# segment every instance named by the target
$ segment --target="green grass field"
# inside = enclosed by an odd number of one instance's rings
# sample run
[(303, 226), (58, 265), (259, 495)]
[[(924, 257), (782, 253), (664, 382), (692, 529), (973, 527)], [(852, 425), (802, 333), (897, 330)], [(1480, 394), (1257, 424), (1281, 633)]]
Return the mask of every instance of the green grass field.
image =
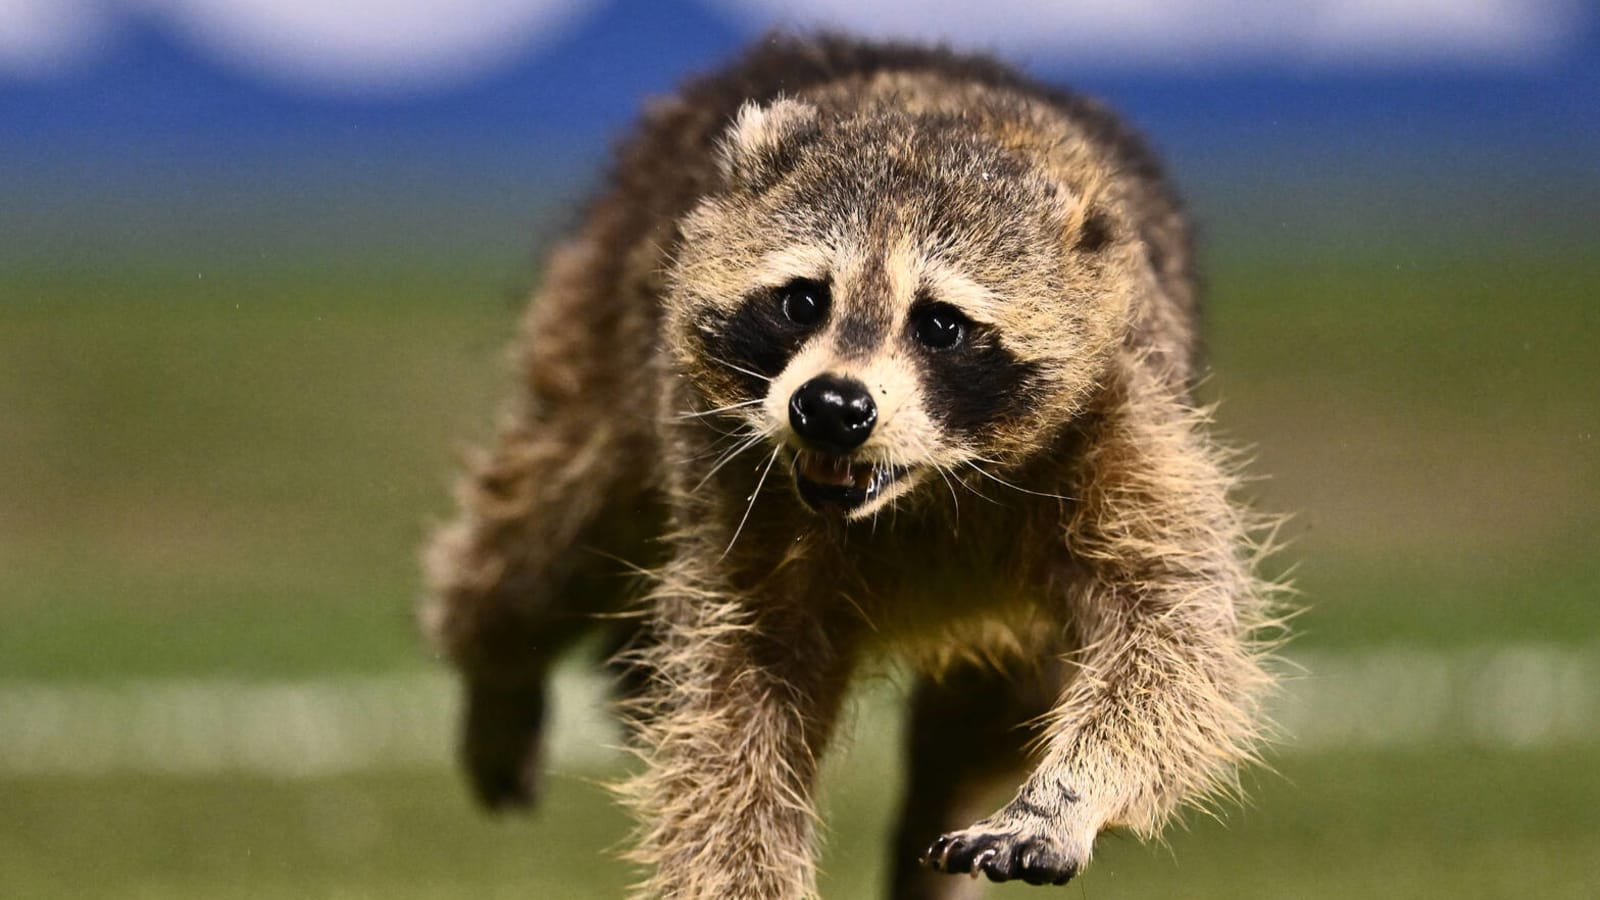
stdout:
[[(248, 778), (148, 778), (32, 780), (4, 784), (8, 820), (0, 837), (7, 897), (299, 898), (304, 897), (491, 897), (616, 898), (627, 876), (602, 853), (625, 835), (627, 823), (601, 791), (577, 779), (557, 779), (536, 821), (490, 822), (467, 809), (456, 781), (442, 773), (285, 782)], [(1484, 897), (1592, 898), (1600, 875), (1600, 784), (1591, 750), (1503, 755), (1457, 752), (1366, 755), (1333, 754), (1297, 761), (1280, 776), (1259, 779), (1252, 810), (1233, 813), (1225, 824), (1196, 819), (1161, 848), (1114, 836), (1103, 839), (1095, 864), (1082, 879), (1050, 896), (1239, 898)], [(823, 895), (844, 898), (871, 897), (882, 878), (883, 796), (870, 776), (854, 775), (832, 794)], [(1040, 896), (1038, 889), (1009, 886), (992, 892), (1004, 897)]]
[[(421, 253), (377, 258), (311, 255), (301, 264), (237, 254), (204, 267), (106, 262), (87, 270), (32, 256), (0, 272), (0, 687), (189, 679), (280, 680), (417, 672), (432, 666), (409, 624), (418, 581), (413, 551), (429, 523), (446, 513), (454, 452), (486, 434), (505, 376), (500, 354), (518, 312), (516, 262)], [(1308, 607), (1290, 653), (1326, 658), (1393, 647), (1453, 654), (1513, 645), (1600, 652), (1600, 351), (1600, 247), (1584, 238), (1584, 252), (1532, 244), (1383, 260), (1333, 252), (1270, 260), (1224, 244), (1213, 253), (1210, 329), (1222, 428), (1255, 451), (1259, 505), (1295, 513), (1286, 554)], [(594, 783), (607, 772), (583, 766), (554, 777), (545, 806), (532, 821), (492, 822), (477, 816), (443, 763), (292, 780), (248, 772), (27, 774), (0, 764), (0, 897), (616, 897), (630, 875), (605, 853), (623, 838), (627, 823)], [(1090, 873), (1059, 894), (1081, 897), (1596, 897), (1600, 882), (1600, 710), (1557, 739), (1485, 742), (1439, 733), (1420, 745), (1284, 747), (1255, 783), (1250, 806), (1173, 831), (1165, 848), (1110, 836)], [(882, 838), (893, 797), (892, 728), (867, 728), (830, 778), (826, 896), (869, 897), (882, 876)], [(0, 728), (25, 732), (44, 723), (0, 716)], [(870, 700), (862, 721), (893, 720)]]

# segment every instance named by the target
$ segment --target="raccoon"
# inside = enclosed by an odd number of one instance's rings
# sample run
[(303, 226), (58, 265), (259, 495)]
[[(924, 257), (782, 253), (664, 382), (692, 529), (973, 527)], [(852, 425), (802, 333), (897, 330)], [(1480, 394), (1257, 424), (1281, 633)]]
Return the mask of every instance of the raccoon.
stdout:
[[(649, 109), (575, 235), (552, 255), (517, 348), (522, 388), (497, 441), (460, 484), (461, 515), (433, 539), (425, 630), (464, 676), (463, 760), (479, 798), (492, 808), (530, 803), (537, 788), (545, 677), (553, 659), (585, 632), (606, 631), (644, 765), (620, 790), (640, 822), (631, 855), (646, 871), (638, 896), (669, 898), (815, 897), (813, 786), (849, 684), (873, 660), (898, 660), (915, 673), (891, 891), (896, 898), (959, 897), (972, 883), (948, 873), (1061, 885), (1086, 866), (1098, 834), (1115, 826), (1154, 836), (1179, 806), (1229, 792), (1259, 743), (1272, 586), (1256, 575), (1263, 544), (1192, 390), (1200, 371), (1195, 283), (1186, 218), (1145, 143), (1106, 108), (982, 58), (915, 46), (778, 35)], [(975, 805), (1005, 777), (1021, 779), (1012, 799), (986, 816)]]

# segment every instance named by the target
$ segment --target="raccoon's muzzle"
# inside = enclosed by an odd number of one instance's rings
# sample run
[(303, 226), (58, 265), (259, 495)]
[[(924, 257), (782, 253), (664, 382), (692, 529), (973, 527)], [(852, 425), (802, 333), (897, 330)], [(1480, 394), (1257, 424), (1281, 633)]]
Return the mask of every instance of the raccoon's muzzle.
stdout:
[(855, 380), (831, 375), (820, 375), (805, 382), (792, 394), (789, 404), (789, 419), (792, 428), (808, 448), (843, 455), (861, 445), (869, 436), (877, 420), (877, 408), (866, 386)]

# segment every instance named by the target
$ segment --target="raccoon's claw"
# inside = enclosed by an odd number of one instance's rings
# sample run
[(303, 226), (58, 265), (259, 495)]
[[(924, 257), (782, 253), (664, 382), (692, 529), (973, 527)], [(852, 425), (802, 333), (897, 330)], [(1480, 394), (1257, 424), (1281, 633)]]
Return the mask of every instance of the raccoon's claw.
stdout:
[(538, 792), (542, 745), (541, 736), (545, 703), (543, 685), (504, 687), (468, 682), (460, 751), (462, 763), (479, 804), (492, 811), (529, 808), (535, 803)]
[(979, 826), (941, 836), (929, 848), (921, 862), (935, 870), (953, 874), (968, 873), (975, 878), (981, 873), (996, 883), (1017, 879), (1033, 885), (1058, 885), (1067, 883), (1082, 868), (1079, 859), (1059, 843), (1041, 835), (1028, 835), (1010, 831), (991, 831)]

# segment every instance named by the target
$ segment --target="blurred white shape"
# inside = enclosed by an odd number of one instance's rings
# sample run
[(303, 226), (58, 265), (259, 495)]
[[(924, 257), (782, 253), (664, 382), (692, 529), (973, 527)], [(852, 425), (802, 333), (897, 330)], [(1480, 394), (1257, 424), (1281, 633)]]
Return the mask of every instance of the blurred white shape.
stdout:
[[(719, 8), (752, 26), (833, 27), (864, 35), (942, 41), (969, 48), (997, 50), (1029, 60), (1134, 68), (1160, 68), (1243, 63), (1340, 66), (1525, 63), (1548, 58), (1579, 34), (1595, 9), (1583, 0), (1025, 0), (987, 0), (981, 3), (892, 0), (679, 0)], [(162, 27), (212, 59), (253, 76), (315, 93), (356, 94), (415, 94), (471, 82), (557, 41), (604, 0), (41, 0), (0, 0), (0, 78), (46, 78), (82, 67), (134, 15)]]
[[(293, 681), (175, 680), (96, 685), (0, 682), (0, 777), (155, 772), (173, 774), (244, 772), (284, 778), (317, 778), (363, 771), (441, 769), (449, 765), (458, 693), (454, 680), (442, 671)], [(1283, 731), (1283, 753), (1473, 746), (1491, 751), (1600, 746), (1600, 647), (1531, 644), (1446, 650), (1396, 647), (1294, 655), (1304, 673), (1288, 678), (1271, 715)], [(597, 771), (620, 763), (622, 735), (611, 713), (606, 680), (592, 670), (566, 665), (555, 673), (549, 766), (566, 771)], [(897, 692), (885, 681), (878, 681), (860, 698), (873, 729), (857, 729), (854, 742), (887, 767), (898, 751), (886, 744), (901, 706)]]
[(1402, 61), (1417, 55), (1509, 62), (1540, 57), (1560, 49), (1563, 41), (1576, 35), (1581, 27), (1581, 11), (1578, 4), (1561, 0), (1342, 0), (1322, 4), (1311, 33), (1308, 50), (1319, 56)]
[(181, 36), (207, 55), (250, 74), (311, 91), (348, 94), (401, 94), (442, 89), (481, 78), (561, 36), (597, 4), (594, 0), (237, 0), (129, 0), (169, 24)]
[(41, 79), (68, 73), (93, 57), (105, 43), (110, 33), (110, 17), (103, 4), (87, 0), (0, 0), (0, 77), (18, 77), (28, 79)]
[(1230, 63), (1410, 64), (1527, 62), (1547, 57), (1579, 34), (1586, 12), (1582, 0), (1118, 0), (987, 0), (981, 3), (931, 3), (915, 0), (711, 0), (754, 26), (830, 27), (874, 36), (947, 41), (959, 46), (997, 50), (1034, 59), (1107, 66), (1154, 68)]

